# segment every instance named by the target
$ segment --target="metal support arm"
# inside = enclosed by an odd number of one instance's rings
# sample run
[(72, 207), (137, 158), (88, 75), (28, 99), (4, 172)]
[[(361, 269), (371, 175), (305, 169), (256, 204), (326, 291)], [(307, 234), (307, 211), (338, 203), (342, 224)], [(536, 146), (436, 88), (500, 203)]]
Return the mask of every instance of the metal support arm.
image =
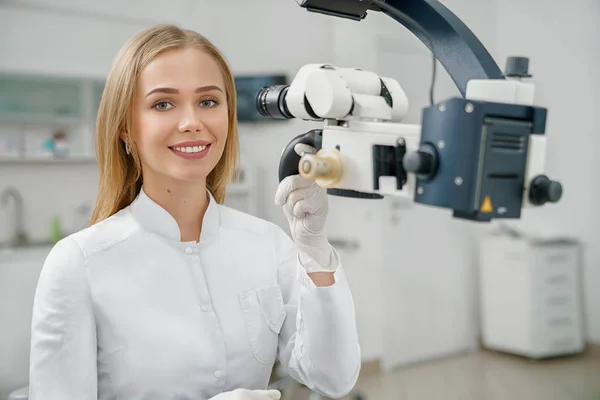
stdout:
[[(388, 0), (384, 2), (409, 17), (423, 27), (433, 44), (436, 57), (454, 82), (464, 98), (468, 81), (472, 79), (504, 79), (503, 73), (484, 46), (474, 34), (460, 19), (437, 0)], [(367, 0), (297, 0), (300, 6), (305, 8), (309, 11), (360, 21), (367, 16), (367, 10), (382, 12), (400, 23), (408, 29), (430, 49), (428, 41), (424, 34), (402, 19), (377, 6), (375, 2)]]

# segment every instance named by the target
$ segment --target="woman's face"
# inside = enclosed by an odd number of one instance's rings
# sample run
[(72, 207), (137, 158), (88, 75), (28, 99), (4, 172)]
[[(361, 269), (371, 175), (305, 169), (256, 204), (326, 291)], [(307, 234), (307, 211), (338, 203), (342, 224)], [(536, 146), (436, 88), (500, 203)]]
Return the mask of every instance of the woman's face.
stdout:
[(133, 106), (133, 137), (137, 145), (143, 169), (144, 181), (173, 181), (202, 182), (217, 164), (223, 153), (228, 131), (228, 112), (223, 77), (217, 63), (207, 54), (195, 48), (186, 48), (165, 52), (157, 57), (147, 65), (140, 75)]

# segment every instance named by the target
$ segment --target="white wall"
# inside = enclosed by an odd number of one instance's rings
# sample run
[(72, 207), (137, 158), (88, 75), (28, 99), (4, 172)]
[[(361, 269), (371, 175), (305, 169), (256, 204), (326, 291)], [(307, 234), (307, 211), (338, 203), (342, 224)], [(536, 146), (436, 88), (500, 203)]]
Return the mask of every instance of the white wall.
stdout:
[[(161, 21), (160, 14), (165, 15), (169, 21), (178, 16), (164, 7), (143, 7), (139, 0), (136, 9), (123, 10), (123, 4), (115, 1), (107, 2), (90, 2), (30, 0), (32, 1), (12, 2), (1, 6), (0, 22), (5, 30), (4, 36), (11, 39), (0, 41), (0, 69), (5, 71), (32, 72), (52, 75), (105, 77), (111, 62), (121, 44), (128, 38), (154, 21)], [(129, 20), (117, 16), (117, 10), (125, 15), (136, 16)], [(104, 13), (99, 15), (95, 12), (102, 9)], [(127, 3), (133, 7), (135, 2)], [(155, 10), (161, 13), (153, 15)], [(152, 14), (146, 16), (146, 11)]]

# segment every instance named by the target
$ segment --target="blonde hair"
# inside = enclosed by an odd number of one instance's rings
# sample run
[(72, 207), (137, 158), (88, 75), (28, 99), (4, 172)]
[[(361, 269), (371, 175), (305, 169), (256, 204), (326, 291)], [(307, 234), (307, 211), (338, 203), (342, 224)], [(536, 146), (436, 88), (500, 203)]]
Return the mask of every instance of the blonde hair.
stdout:
[(225, 199), (226, 188), (236, 174), (239, 154), (239, 142), (238, 138), (235, 87), (233, 75), (225, 59), (214, 45), (207, 39), (198, 33), (171, 25), (158, 25), (141, 32), (129, 40), (120, 50), (108, 75), (98, 110), (95, 137), (95, 145), (100, 177), (97, 197), (90, 223), (92, 225), (109, 217), (130, 204), (138, 194), (142, 185), (141, 163), (135, 147), (128, 140), (130, 155), (126, 154), (126, 146), (119, 136), (124, 132), (132, 132), (132, 106), (135, 90), (139, 75), (149, 62), (163, 52), (193, 46), (212, 56), (219, 66), (223, 76), (227, 100), (229, 125), (227, 139), (222, 157), (208, 176), (206, 182), (207, 188), (218, 203), (222, 204)]

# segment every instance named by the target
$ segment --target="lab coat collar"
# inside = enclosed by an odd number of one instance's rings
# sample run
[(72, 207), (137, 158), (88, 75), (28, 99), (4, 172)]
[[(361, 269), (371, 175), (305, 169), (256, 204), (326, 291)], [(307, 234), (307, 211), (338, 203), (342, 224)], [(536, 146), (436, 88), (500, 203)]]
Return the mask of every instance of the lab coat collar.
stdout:
[[(144, 229), (148, 231), (173, 241), (180, 242), (181, 237), (179, 227), (176, 221), (166, 210), (147, 195), (142, 187), (138, 195), (131, 204), (130, 208), (133, 216)], [(210, 240), (217, 232), (219, 225), (219, 216), (218, 205), (212, 194), (207, 189), (207, 196), (209, 200), (209, 204), (202, 223), (202, 230), (198, 244), (202, 244)], [(197, 242), (185, 242), (185, 244), (193, 244)]]

